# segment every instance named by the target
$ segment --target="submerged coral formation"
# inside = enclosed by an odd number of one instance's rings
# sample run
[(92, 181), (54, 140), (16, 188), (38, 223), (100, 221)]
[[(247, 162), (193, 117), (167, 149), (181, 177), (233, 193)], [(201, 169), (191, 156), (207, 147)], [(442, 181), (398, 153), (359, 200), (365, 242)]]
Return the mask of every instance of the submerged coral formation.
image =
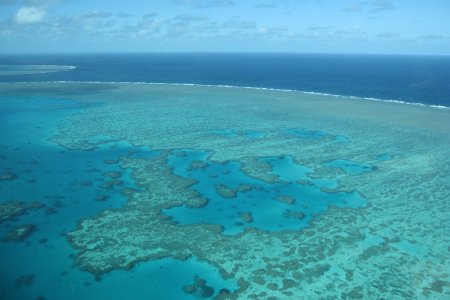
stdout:
[(15, 280), (15, 284), (16, 288), (19, 288), (31, 286), (34, 282), (34, 278), (35, 276), (31, 274), (26, 274), (28, 275), (23, 275), (19, 277)]
[(10, 171), (9, 171), (5, 173), (0, 175), (0, 182), (3, 181), (13, 180), (17, 178), (17, 175), (13, 173)]
[(195, 295), (196, 297), (203, 298), (210, 298), (214, 295), (214, 291), (215, 292), (213, 287), (208, 286), (206, 280), (203, 279), (199, 277), (195, 277), (195, 280), (193, 284), (183, 286), (183, 290), (186, 294)]
[(13, 228), (8, 231), (6, 235), (2, 238), (2, 241), (10, 241), (17, 242), (22, 241), (29, 237), (33, 232), (37, 230), (36, 226), (32, 224), (23, 224), (25, 225), (20, 225)]
[(45, 206), (43, 203), (37, 202), (30, 202), (12, 201), (8, 201), (6, 202), (1, 202), (0, 205), (0, 223), (9, 220), (13, 219), (32, 210), (42, 208)]

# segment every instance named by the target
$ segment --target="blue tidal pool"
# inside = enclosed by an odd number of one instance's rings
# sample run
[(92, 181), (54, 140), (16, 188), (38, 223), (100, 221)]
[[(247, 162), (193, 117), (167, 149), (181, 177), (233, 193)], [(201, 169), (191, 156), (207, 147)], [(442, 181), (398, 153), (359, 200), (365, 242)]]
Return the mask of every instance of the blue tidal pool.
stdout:
[(286, 133), (293, 136), (300, 138), (311, 139), (318, 139), (323, 138), (329, 135), (327, 132), (316, 130), (311, 130), (303, 128), (292, 128), (294, 129), (290, 129), (286, 130)]
[(257, 130), (243, 130), (225, 129), (221, 129), (219, 130), (215, 130), (211, 132), (214, 134), (220, 136), (228, 137), (231, 138), (241, 136), (249, 138), (260, 139), (266, 137), (267, 134), (265, 132)]
[(342, 170), (348, 174), (354, 175), (358, 175), (375, 170), (373, 166), (367, 163), (362, 163), (346, 160), (341, 159), (337, 159), (326, 163), (323, 165), (341, 169)]

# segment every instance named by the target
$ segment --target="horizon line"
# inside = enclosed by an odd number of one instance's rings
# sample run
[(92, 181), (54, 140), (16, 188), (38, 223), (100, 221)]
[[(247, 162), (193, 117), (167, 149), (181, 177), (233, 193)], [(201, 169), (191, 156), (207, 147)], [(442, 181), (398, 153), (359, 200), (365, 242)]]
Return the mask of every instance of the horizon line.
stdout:
[(169, 55), (180, 54), (242, 54), (267, 55), (271, 54), (280, 55), (340, 55), (347, 56), (351, 55), (368, 56), (429, 56), (449, 57), (450, 53), (446, 54), (426, 53), (419, 54), (417, 53), (377, 53), (355, 52), (318, 52), (284, 51), (80, 51), (76, 52), (30, 52), (14, 53), (10, 52), (0, 53), (0, 56), (25, 56), (40, 55), (44, 56), (49, 55), (93, 55), (106, 54), (119, 55), (134, 54), (138, 55), (149, 54), (165, 54)]

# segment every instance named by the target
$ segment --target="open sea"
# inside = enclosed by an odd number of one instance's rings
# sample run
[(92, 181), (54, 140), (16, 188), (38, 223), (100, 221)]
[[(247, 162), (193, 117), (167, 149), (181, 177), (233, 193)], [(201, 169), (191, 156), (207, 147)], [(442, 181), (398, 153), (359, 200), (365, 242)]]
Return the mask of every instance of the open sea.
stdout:
[(450, 56), (353, 55), (311, 54), (200, 54), (95, 54), (73, 55), (42, 55), (0, 56), (0, 65), (63, 65), (76, 66), (76, 69), (69, 72), (0, 77), (0, 82), (29, 81), (90, 81), (176, 83), (241, 86), (296, 90), (350, 96), (376, 98), (439, 105), (450, 106)]
[(450, 56), (400, 56), (305, 54), (196, 54), (109, 54), (0, 56), (0, 295), (0, 299), (388, 299), (450, 299)]

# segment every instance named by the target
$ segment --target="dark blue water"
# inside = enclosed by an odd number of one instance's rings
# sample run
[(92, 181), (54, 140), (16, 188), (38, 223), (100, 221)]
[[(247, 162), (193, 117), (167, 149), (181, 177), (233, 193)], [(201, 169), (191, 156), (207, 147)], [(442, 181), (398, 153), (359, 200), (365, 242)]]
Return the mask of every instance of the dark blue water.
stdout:
[(0, 56), (0, 64), (56, 64), (73, 65), (78, 68), (68, 72), (0, 77), (0, 82), (23, 81), (69, 80), (74, 81), (128, 81), (207, 84), (245, 86), (301, 90), (342, 95), (398, 100), (428, 104), (450, 106), (450, 56), (407, 56), (361, 55), (306, 54), (198, 54), (105, 54), (57, 55)]

